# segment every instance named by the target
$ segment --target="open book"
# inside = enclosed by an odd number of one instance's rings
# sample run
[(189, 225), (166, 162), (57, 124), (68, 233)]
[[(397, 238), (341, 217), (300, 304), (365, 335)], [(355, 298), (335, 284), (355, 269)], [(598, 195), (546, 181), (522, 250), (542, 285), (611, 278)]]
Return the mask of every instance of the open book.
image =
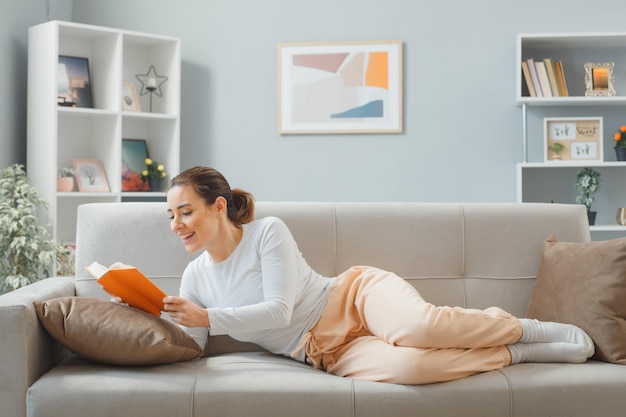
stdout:
[(167, 296), (163, 291), (152, 282), (136, 268), (119, 262), (114, 263), (108, 268), (96, 262), (94, 262), (85, 268), (109, 294), (120, 298), (131, 306), (137, 308), (154, 315), (160, 318), (160, 312), (164, 309), (163, 298)]

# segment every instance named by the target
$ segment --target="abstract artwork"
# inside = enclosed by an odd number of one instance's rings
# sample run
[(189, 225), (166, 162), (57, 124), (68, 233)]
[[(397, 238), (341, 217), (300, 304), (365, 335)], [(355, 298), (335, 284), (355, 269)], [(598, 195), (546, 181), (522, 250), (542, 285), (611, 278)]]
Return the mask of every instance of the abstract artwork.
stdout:
[(402, 41), (380, 41), (374, 42), (283, 44), (278, 46), (278, 129), (281, 134), (337, 133), (402, 133)]

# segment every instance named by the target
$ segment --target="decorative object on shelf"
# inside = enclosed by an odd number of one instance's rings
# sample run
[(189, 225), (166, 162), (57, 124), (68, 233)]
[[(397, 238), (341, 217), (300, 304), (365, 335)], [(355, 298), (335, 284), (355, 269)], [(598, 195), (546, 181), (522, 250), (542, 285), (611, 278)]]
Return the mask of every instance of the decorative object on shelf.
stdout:
[(62, 192), (69, 192), (73, 191), (74, 187), (74, 181), (75, 171), (71, 168), (64, 167), (57, 170), (57, 191)]
[(58, 80), (57, 85), (58, 90), (57, 105), (65, 107), (75, 107), (92, 108), (92, 97), (90, 79), (88, 58), (65, 56), (60, 55), (58, 65)]
[(555, 142), (547, 148), (553, 152), (554, 156), (553, 159), (556, 160), (561, 160), (560, 153), (566, 147), (559, 142)]
[(278, 45), (278, 130), (280, 134), (361, 133), (399, 133), (403, 131), (402, 120), (402, 41), (291, 43)]
[(150, 158), (146, 158), (145, 161), (146, 168), (142, 171), (141, 176), (143, 180), (148, 182), (150, 186), (150, 191), (163, 191), (164, 182), (167, 175), (164, 165), (156, 161), (154, 161)]
[(617, 212), (616, 220), (617, 224), (624, 226), (626, 226), (626, 208), (619, 208)]
[(146, 140), (140, 139), (122, 139), (122, 170), (121, 187), (122, 191), (149, 191), (149, 184), (143, 180), (141, 173), (146, 168), (145, 161), (148, 156)]
[(615, 81), (614, 72), (614, 62), (597, 63), (585, 62), (584, 66), (585, 70), (585, 79), (586, 91), (585, 96), (615, 96), (616, 92), (614, 86)]
[(72, 161), (74, 169), (77, 173), (76, 178), (77, 180), (78, 190), (82, 192), (86, 191), (89, 192), (110, 192), (104, 169), (100, 160), (92, 159), (73, 159)]
[(13, 290), (52, 275), (70, 275), (73, 263), (72, 258), (72, 252), (68, 246), (51, 239), (49, 231), (39, 224), (36, 214), (38, 210), (47, 208), (47, 203), (39, 195), (36, 189), (32, 187), (22, 165), (15, 164), (0, 171), (0, 236), (0, 293)]
[(626, 161), (626, 125), (622, 125), (617, 133), (615, 133), (613, 137), (615, 141), (615, 149), (617, 161)]
[(122, 111), (128, 111), (139, 112), (141, 111), (140, 104), (138, 100), (137, 93), (135, 87), (133, 83), (123, 83), (122, 90)]
[(601, 188), (600, 179), (600, 173), (591, 168), (585, 167), (577, 173), (576, 187), (580, 194), (580, 195), (576, 197), (576, 203), (583, 204), (587, 207), (587, 212), (590, 226), (595, 224), (596, 212), (591, 211), (591, 206), (595, 199), (594, 194)]
[(154, 65), (150, 65), (148, 72), (145, 74), (137, 74), (136, 77), (141, 83), (142, 85), (140, 92), (141, 97), (142, 96), (150, 93), (150, 112), (152, 112), (152, 96), (156, 94), (158, 97), (162, 97), (161, 85), (168, 81), (168, 77), (164, 76), (159, 76), (156, 71)]
[[(600, 117), (588, 117), (584, 118), (544, 118), (544, 161), (565, 161), (569, 162), (588, 161), (603, 161), (602, 130), (603, 119)], [(562, 152), (564, 149), (569, 149), (569, 152)]]

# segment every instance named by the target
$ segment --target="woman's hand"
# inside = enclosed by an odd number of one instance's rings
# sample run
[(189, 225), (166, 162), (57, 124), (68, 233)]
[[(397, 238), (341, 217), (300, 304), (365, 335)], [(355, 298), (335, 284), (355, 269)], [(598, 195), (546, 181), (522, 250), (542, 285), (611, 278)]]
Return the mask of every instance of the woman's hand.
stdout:
[(210, 323), (207, 310), (184, 298), (175, 296), (168, 296), (163, 299), (164, 305), (164, 310), (171, 318), (176, 323), (188, 327), (210, 327)]

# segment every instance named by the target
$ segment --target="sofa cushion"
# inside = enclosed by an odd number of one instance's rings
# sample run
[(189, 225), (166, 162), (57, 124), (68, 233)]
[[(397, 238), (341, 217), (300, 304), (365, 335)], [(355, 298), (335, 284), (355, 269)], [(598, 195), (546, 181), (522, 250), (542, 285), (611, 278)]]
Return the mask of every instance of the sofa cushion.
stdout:
[(626, 364), (626, 238), (622, 238), (605, 241), (583, 242), (578, 243), (560, 242), (553, 235), (544, 242), (535, 286), (529, 304), (527, 317), (545, 321), (553, 321), (574, 324), (586, 331), (594, 341), (596, 350), (594, 359), (621, 364)]
[(35, 301), (34, 304), (40, 321), (46, 330), (60, 343), (71, 351), (89, 360), (114, 365), (153, 365), (193, 359), (201, 356), (203, 351), (187, 333), (175, 324), (137, 309), (103, 300), (84, 297), (62, 297), (44, 301)]

